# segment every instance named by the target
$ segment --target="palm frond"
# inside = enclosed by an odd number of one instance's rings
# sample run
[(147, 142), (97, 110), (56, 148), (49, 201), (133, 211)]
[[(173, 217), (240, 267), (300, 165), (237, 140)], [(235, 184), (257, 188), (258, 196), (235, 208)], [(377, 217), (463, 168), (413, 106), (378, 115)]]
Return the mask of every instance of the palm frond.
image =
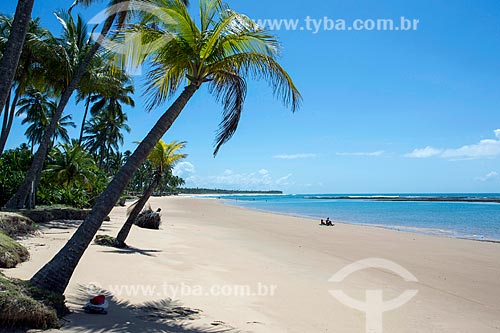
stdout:
[(274, 58), (260, 53), (240, 53), (225, 58), (211, 65), (211, 70), (223, 69), (231, 66), (237, 71), (238, 75), (249, 77), (256, 80), (264, 80), (268, 82), (273, 90), (275, 96), (283, 101), (284, 105), (291, 108), (294, 113), (299, 108), (302, 98), (300, 93), (289, 75)]
[(220, 71), (218, 72), (212, 72), (212, 78), (214, 80), (210, 82), (210, 92), (213, 93), (218, 101), (222, 102), (223, 108), (223, 118), (219, 125), (216, 138), (214, 156), (217, 154), (221, 146), (228, 141), (234, 134), (238, 126), (247, 92), (247, 85), (245, 80), (240, 76), (234, 73), (227, 71)]

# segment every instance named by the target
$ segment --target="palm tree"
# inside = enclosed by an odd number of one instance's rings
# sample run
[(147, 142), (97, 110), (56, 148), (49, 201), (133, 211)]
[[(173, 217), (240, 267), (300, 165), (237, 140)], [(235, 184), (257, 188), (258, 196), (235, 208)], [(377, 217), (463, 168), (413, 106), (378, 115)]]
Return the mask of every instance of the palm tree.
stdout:
[(31, 17), (32, 8), (34, 4), (34, 0), (18, 0), (18, 2), (12, 26), (6, 47), (3, 53), (3, 56), (0, 62), (0, 76), (3, 80), (0, 80), (0, 110), (3, 110), (9, 94), (11, 90), (12, 82), (14, 78), (25, 40), (26, 34)]
[[(151, 180), (153, 173), (152, 168), (149, 160), (145, 160), (137, 170), (129, 184), (128, 188), (135, 194), (137, 193), (144, 192), (147, 187), (147, 180)], [(127, 158), (127, 161), (130, 156), (130, 154)]]
[(76, 183), (84, 186), (89, 189), (93, 188), (93, 183), (96, 177), (97, 167), (91, 155), (84, 150), (74, 139), (72, 143), (66, 143), (52, 149), (49, 155), (49, 163), (44, 171), (55, 183), (65, 187), (69, 187)]
[[(172, 96), (187, 80), (187, 85), (171, 105), (163, 114), (97, 200), (92, 210), (71, 238), (52, 260), (43, 267), (32, 277), (31, 282), (38, 287), (59, 293), (63, 293), (81, 257), (102, 224), (103, 220), (111, 210), (134, 173), (151, 152), (156, 144), (174, 122), (193, 95), (204, 83), (208, 84), (216, 98), (222, 102), (224, 110), (220, 130), (217, 136), (215, 152), (235, 133), (242, 110), (246, 94), (246, 78), (263, 78), (270, 83), (277, 97), (281, 97), (285, 104), (296, 110), (301, 100), (301, 96), (290, 77), (277, 61), (279, 44), (273, 36), (264, 31), (246, 16), (230, 11), (228, 7), (216, 0), (200, 0), (200, 27), (198, 27), (183, 3), (178, 0), (158, 0), (157, 16), (149, 18), (140, 28), (144, 33), (144, 39), (156, 41), (164, 40), (162, 46), (148, 52), (148, 59), (151, 59), (151, 71), (148, 76), (150, 80), (147, 90), (151, 97), (150, 109), (164, 103), (168, 96)], [(175, 21), (163, 22), (158, 18), (167, 16)]]
[[(99, 50), (117, 18), (118, 27), (122, 26), (125, 22), (127, 15), (126, 7), (129, 2), (125, 0), (111, 0), (110, 5), (117, 5), (124, 4), (119, 13), (112, 11), (106, 19), (100, 34), (95, 43), (90, 45), (89, 49), (83, 55), (68, 80), (66, 86), (63, 90), (57, 107), (45, 134), (41, 141), (37, 151), (34, 156), (32, 164), (23, 182), (18, 189), (5, 206), (9, 208), (23, 208), (28, 204), (28, 200), (33, 194), (33, 186), (36, 190), (39, 181), (45, 159), (52, 140), (51, 139), (66, 106), (69, 101), (72, 94), (78, 87), (80, 80), (84, 75), (93, 58)], [(76, 0), (74, 5), (81, 3), (88, 5), (95, 1), (89, 0)], [(3, 108), (3, 89), (0, 83), (0, 104)], [(19, 3), (29, 2), (33, 3), (33, 0), (19, 0)], [(3, 67), (0, 67), (0, 73), (3, 73)], [(11, 83), (9, 79), (9, 89)], [(7, 65), (13, 65), (12, 62)]]
[[(123, 104), (134, 106), (134, 101), (128, 96), (120, 96), (122, 92), (133, 93), (133, 86), (130, 85), (131, 79), (123, 70), (110, 67), (108, 63), (109, 61), (104, 55), (100, 54), (95, 57), (91, 65), (90, 65), (84, 78), (80, 83), (76, 100), (77, 103), (85, 100), (85, 111), (82, 119), (79, 142), (82, 143), (85, 124), (87, 120), (87, 116), (90, 109), (91, 102), (95, 102), (100, 99), (106, 99), (106, 96), (111, 96), (118, 95), (118, 100), (124, 97)], [(98, 113), (94, 111), (93, 115)], [(99, 107), (95, 107), (97, 110)]]
[(19, 108), (17, 112), (17, 116), (26, 115), (22, 122), (23, 125), (29, 123), (31, 124), (26, 131), (25, 134), (31, 147), (31, 152), (33, 152), (34, 146), (40, 142), (46, 127), (47, 127), (48, 116), (51, 108), (53, 108), (55, 103), (51, 101), (47, 94), (45, 94), (32, 88), (27, 91), (25, 96), (19, 100), (18, 104)]
[[(22, 124), (30, 123), (31, 124), (27, 129), (25, 133), (31, 146), (31, 151), (33, 151), (33, 147), (41, 142), (42, 139), (52, 118), (57, 105), (55, 101), (51, 100), (47, 93), (43, 93), (33, 88), (29, 88), (25, 96), (19, 100), (18, 106), (20, 106), (17, 115), (25, 114), (27, 116), (22, 120)], [(71, 120), (71, 115), (64, 116), (58, 121), (57, 126), (52, 138), (52, 147), (56, 140), (60, 138), (65, 142), (69, 142), (69, 136), (66, 128), (67, 126), (76, 127), (74, 123)]]
[[(46, 72), (49, 65), (49, 59), (57, 58), (54, 48), (55, 40), (50, 32), (40, 26), (40, 21), (38, 18), (30, 21), (26, 35), (25, 41), (18, 67), (13, 82), (12, 90), (9, 94), (5, 104), (3, 121), (1, 129), (0, 142), (0, 155), (3, 151), (12, 126), (15, 113), (15, 108), (21, 95), (25, 93), (27, 88), (34, 85), (41, 89), (46, 85), (44, 81)], [(12, 28), (12, 20), (5, 16), (0, 16), (0, 49), (5, 49), (10, 32)]]
[(110, 154), (114, 152), (112, 148), (118, 149), (118, 145), (123, 143), (123, 136), (120, 131), (123, 129), (130, 133), (130, 128), (125, 123), (128, 117), (124, 114), (122, 104), (134, 107), (136, 102), (128, 95), (134, 93), (134, 86), (127, 84), (131, 79), (127, 76), (123, 75), (121, 79), (117, 82), (119, 85), (112, 87), (108, 86), (106, 91), (99, 93), (88, 99), (94, 103), (90, 110), (93, 117), (84, 129), (84, 131), (90, 134), (83, 138), (88, 142), (84, 145), (94, 151), (100, 150), (100, 165), (101, 167), (105, 157), (108, 158)]
[[(105, 161), (108, 161), (110, 156), (114, 153), (118, 151), (120, 145), (122, 145), (124, 140), (122, 130), (130, 132), (130, 128), (126, 123), (128, 119), (127, 115), (123, 113), (120, 103), (115, 103), (116, 99), (112, 99), (112, 102), (105, 105), (98, 112), (85, 126), (85, 133), (88, 133), (84, 138), (85, 143), (84, 146), (91, 151), (98, 154), (99, 158), (99, 167), (102, 167)], [(109, 166), (107, 162), (105, 166)]]
[(173, 168), (178, 161), (187, 157), (186, 154), (177, 153), (177, 151), (185, 147), (186, 142), (179, 142), (175, 141), (167, 144), (162, 140), (160, 139), (147, 158), (150, 162), (154, 170), (153, 177), (149, 186), (138, 201), (134, 205), (124, 225), (123, 225), (116, 238), (116, 244), (118, 247), (122, 247), (126, 246), (125, 241), (133, 224), (149, 199), (152, 194), (159, 184), (164, 174)]

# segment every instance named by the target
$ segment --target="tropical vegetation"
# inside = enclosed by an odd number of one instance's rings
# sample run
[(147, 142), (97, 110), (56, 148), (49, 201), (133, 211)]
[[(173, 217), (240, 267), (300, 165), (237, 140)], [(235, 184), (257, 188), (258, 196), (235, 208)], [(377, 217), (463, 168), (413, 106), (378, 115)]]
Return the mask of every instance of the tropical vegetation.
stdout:
[(166, 184), (168, 187), (171, 182), (175, 186), (185, 183), (177, 177), (172, 175), (173, 168), (178, 161), (187, 157), (187, 154), (179, 153), (177, 151), (185, 147), (186, 142), (179, 142), (175, 141), (167, 144), (161, 138), (148, 155), (147, 159), (152, 172), (152, 178), (148, 187), (141, 196), (141, 198), (132, 205), (126, 221), (120, 230), (116, 238), (116, 244), (119, 246), (125, 246), (125, 241), (132, 226), (143, 209), (146, 203), (154, 192), (159, 186), (162, 179), (167, 179)]
[[(174, 192), (185, 182), (173, 174), (173, 165), (187, 155), (178, 151), (185, 147), (185, 142), (164, 143), (161, 139), (200, 88), (206, 86), (215, 99), (222, 104), (222, 118), (215, 138), (214, 157), (236, 131), (243, 111), (249, 80), (262, 80), (267, 82), (277, 98), (293, 111), (299, 107), (301, 96), (290, 76), (279, 63), (280, 46), (276, 38), (244, 15), (235, 12), (220, 0), (199, 0), (199, 13), (193, 16), (187, 7), (187, 0), (149, 0), (141, 4), (155, 7), (155, 12), (138, 10), (137, 1), (111, 0), (110, 6), (119, 5), (121, 11), (109, 10), (96, 42), (89, 38), (89, 29), (80, 16), (71, 14), (76, 5), (92, 6), (94, 0), (77, 0), (68, 11), (55, 13), (63, 32), (58, 38), (41, 27), (38, 19), (30, 20), (22, 32), (22, 21), (0, 16), (0, 75), (7, 77), (0, 85), (0, 110), (4, 115), (0, 148), (8, 139), (13, 117), (22, 117), (22, 123), (28, 126), (25, 133), (27, 142), (18, 148), (5, 151), (0, 157), (0, 204), (11, 209), (32, 208), (37, 204), (67, 204), (77, 207), (93, 207), (86, 218), (70, 239), (54, 257), (31, 278), (30, 285), (58, 294), (63, 294), (80, 259), (114, 205), (127, 193), (141, 195), (117, 237), (117, 241), (124, 245), (131, 226), (153, 192)], [(144, 92), (149, 102), (143, 108), (149, 111), (164, 107), (168, 100), (172, 101), (133, 152), (120, 150), (125, 140), (124, 133), (130, 131), (126, 109), (134, 106), (135, 83), (125, 70), (129, 65), (142, 66), (146, 73)], [(65, 108), (74, 92), (84, 120), (78, 125), (72, 122), (73, 114)], [(112, 38), (121, 49), (102, 49), (106, 37)], [(18, 0), (18, 11), (29, 15), (26, 1)], [(16, 64), (12, 76), (3, 63)], [(74, 138), (69, 128), (78, 126), (79, 135)], [(13, 46), (12, 39), (21, 44), (17, 57), (17, 44)], [(3, 98), (3, 90), (6, 85), (8, 91)]]
[(217, 136), (214, 154), (218, 152), (221, 146), (231, 138), (238, 126), (246, 95), (248, 78), (265, 79), (278, 97), (294, 111), (299, 105), (301, 96), (290, 77), (277, 61), (279, 54), (279, 44), (274, 36), (263, 30), (247, 17), (230, 10), (225, 4), (215, 0), (200, 0), (199, 25), (192, 16), (184, 3), (178, 0), (159, 0), (149, 2), (156, 5), (155, 16), (145, 13), (141, 24), (135, 25), (121, 34), (134, 33), (136, 37), (122, 40), (132, 43), (125, 48), (131, 51), (121, 59), (121, 65), (131, 61), (137, 64), (150, 60), (146, 92), (149, 97), (149, 109), (159, 107), (180, 88), (184, 87), (182, 91), (162, 115), (136, 149), (130, 156), (98, 199), (90, 213), (65, 246), (56, 254), (54, 258), (34, 275), (30, 281), (39, 287), (57, 292), (63, 293), (81, 257), (132, 177), (160, 139), (171, 126), (192, 97), (202, 85), (207, 84), (210, 91), (223, 105), (223, 116)]

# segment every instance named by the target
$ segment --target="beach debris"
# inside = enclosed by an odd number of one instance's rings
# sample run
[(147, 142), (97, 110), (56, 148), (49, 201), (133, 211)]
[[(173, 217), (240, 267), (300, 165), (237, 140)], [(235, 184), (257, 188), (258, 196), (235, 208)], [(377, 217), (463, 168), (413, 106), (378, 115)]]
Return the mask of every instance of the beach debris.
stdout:
[(143, 210), (138, 216), (135, 222), (136, 225), (142, 228), (144, 228), (158, 230), (160, 226), (161, 222), (161, 216), (160, 214), (161, 208), (158, 208), (157, 211), (153, 211), (149, 205), (148, 206), (148, 207)]
[(91, 299), (85, 304), (83, 308), (86, 313), (99, 314), (107, 314), (107, 310), (109, 306), (109, 303), (104, 295), (100, 295), (96, 296)]

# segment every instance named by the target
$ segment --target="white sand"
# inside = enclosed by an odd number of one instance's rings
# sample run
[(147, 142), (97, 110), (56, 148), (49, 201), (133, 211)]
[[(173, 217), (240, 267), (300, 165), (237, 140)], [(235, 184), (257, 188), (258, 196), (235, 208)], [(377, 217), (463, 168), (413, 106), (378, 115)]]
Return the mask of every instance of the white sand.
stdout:
[[(398, 296), (407, 289), (418, 289), (418, 294), (405, 305), (383, 315), (383, 332), (500, 332), (500, 244), (443, 238), (354, 225), (338, 224), (334, 227), (322, 227), (312, 220), (259, 212), (224, 205), (216, 200), (169, 197), (150, 200), (153, 208), (161, 207), (164, 222), (160, 231), (145, 230), (136, 227), (132, 229), (127, 243), (137, 249), (125, 251), (91, 245), (80, 262), (67, 291), (68, 304), (75, 313), (69, 316), (63, 332), (202, 332), (229, 328), (231, 332), (365, 332), (365, 314), (343, 305), (330, 294), (329, 290), (340, 289), (352, 297), (364, 301), (366, 289), (383, 290), (385, 301)], [(52, 257), (74, 230), (62, 228), (53, 224), (42, 235), (25, 241), (33, 258), (15, 269), (5, 271), (8, 275), (27, 279)], [(160, 301), (172, 296), (182, 306), (203, 310), (198, 319), (163, 322), (147, 317), (133, 306), (149, 301)], [(358, 260), (374, 257), (390, 260), (404, 267), (417, 278), (419, 282), (406, 282), (395, 274), (381, 269), (368, 269), (354, 273), (341, 283), (329, 282), (330, 277), (342, 268)], [(81, 312), (80, 307), (87, 296), (80, 288), (93, 282), (110, 291), (114, 291), (114, 298), (108, 315), (89, 315)], [(125, 218), (126, 208), (115, 208), (111, 215), (111, 222), (104, 222), (101, 233), (115, 236)], [(257, 293), (259, 284), (276, 290), (273, 295), (249, 296), (234, 295), (236, 286), (246, 285)], [(118, 287), (139, 288), (136, 293), (118, 293)], [(179, 324), (188, 325), (191, 329), (180, 328)]]

